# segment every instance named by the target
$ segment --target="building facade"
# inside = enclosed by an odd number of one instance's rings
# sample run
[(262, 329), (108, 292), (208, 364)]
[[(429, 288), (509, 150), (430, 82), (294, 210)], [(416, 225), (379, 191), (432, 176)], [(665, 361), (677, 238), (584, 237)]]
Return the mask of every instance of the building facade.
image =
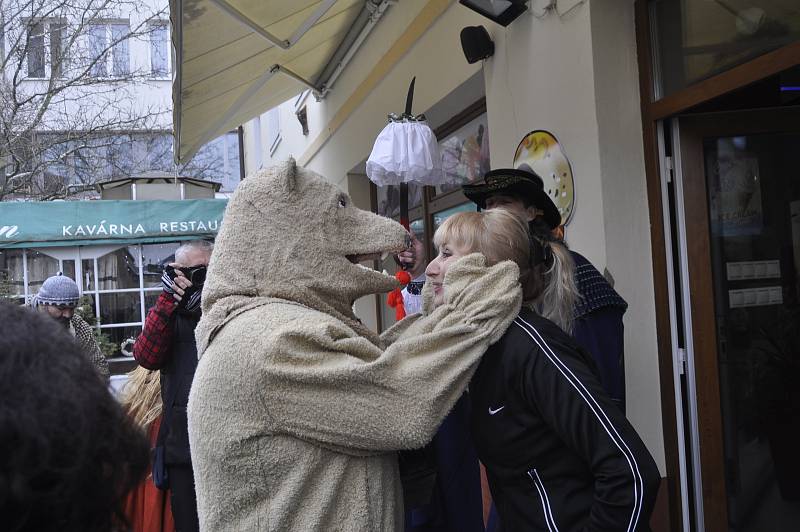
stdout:
[(209, 140), (192, 160), (178, 167), (173, 160), (171, 79), (173, 70), (168, 2), (164, 0), (85, 0), (75, 3), (62, 0), (9, 1), (0, 5), (0, 65), (3, 100), (2, 141), (0, 148), (0, 200), (21, 199), (44, 199), (93, 196), (95, 182), (155, 171), (192, 176), (221, 182), (223, 191), (232, 191), (241, 178), (239, 136), (235, 130)]
[[(471, 182), (489, 168), (508, 167), (535, 155), (535, 141), (546, 137), (554, 157), (569, 168), (572, 179), (563, 190), (567, 242), (604, 272), (630, 306), (625, 315), (625, 370), (629, 417), (658, 462), (664, 480), (652, 524), (655, 530), (794, 530), (800, 520), (800, 500), (791, 480), (800, 470), (796, 451), (786, 443), (796, 441), (800, 410), (794, 383), (800, 375), (798, 340), (800, 281), (800, 189), (794, 175), (800, 124), (800, 13), (795, 0), (530, 0), (526, 12), (504, 27), (450, 0), (406, 0), (389, 6), (367, 34), (331, 56), (340, 73), (332, 86), (326, 79), (327, 66), (305, 80), (314, 88), (276, 106), (272, 95), (259, 96), (258, 87), (243, 93), (236, 104), (255, 94), (264, 104), (259, 111), (237, 116), (231, 106), (227, 116), (253, 118), (244, 123), (245, 168), (248, 173), (290, 156), (348, 190), (357, 205), (396, 217), (397, 190), (373, 188), (365, 175), (365, 162), (389, 112), (401, 113), (410, 80), (417, 77), (413, 113), (425, 113), (439, 140), (444, 166), (456, 182)], [(411, 218), (429, 238), (442, 218), (459, 209), (472, 207), (454, 186), (411, 189)], [(485, 26), (494, 45), (493, 55), (472, 65), (466, 62), (458, 35), (467, 26)], [(379, 298), (365, 298), (355, 304), (360, 317), (377, 329), (385, 327), (392, 318)], [(228, 48), (232, 64), (238, 51)]]

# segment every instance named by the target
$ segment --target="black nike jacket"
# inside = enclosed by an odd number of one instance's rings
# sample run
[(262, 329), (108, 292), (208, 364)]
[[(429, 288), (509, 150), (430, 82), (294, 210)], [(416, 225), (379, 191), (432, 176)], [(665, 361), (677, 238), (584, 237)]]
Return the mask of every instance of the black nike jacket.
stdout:
[(504, 532), (545, 531), (592, 531), (629, 532), (649, 530), (649, 519), (656, 497), (660, 476), (656, 464), (632, 426), (603, 390), (594, 371), (591, 357), (557, 326), (525, 308), (503, 337), (486, 352), (469, 387), (472, 402), (471, 431), (480, 458), (487, 470), (489, 483)]

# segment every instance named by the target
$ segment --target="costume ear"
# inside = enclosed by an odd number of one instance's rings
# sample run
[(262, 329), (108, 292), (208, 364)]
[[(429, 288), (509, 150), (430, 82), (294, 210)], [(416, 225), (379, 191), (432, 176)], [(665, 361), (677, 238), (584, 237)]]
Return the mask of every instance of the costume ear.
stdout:
[(279, 184), (287, 194), (292, 193), (296, 187), (297, 173), (297, 168), (295, 160), (290, 157), (285, 162), (282, 169), (279, 172), (278, 178)]

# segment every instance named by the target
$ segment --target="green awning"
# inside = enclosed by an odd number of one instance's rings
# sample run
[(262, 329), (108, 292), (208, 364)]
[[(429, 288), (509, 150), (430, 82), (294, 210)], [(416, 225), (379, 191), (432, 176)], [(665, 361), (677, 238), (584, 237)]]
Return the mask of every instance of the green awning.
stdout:
[(159, 200), (126, 200), (110, 201), (106, 200), (43, 202), (0, 202), (0, 248), (15, 248), (69, 246), (105, 244), (151, 243), (212, 237), (219, 231), (227, 199), (196, 199), (171, 201)]

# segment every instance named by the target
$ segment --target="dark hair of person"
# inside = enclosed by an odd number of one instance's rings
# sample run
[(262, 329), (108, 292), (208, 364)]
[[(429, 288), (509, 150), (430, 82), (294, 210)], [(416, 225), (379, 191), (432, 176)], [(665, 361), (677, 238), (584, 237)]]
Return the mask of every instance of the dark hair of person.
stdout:
[(28, 531), (44, 532), (57, 531), (105, 532), (129, 529), (123, 514), (124, 497), (144, 478), (149, 466), (149, 447), (145, 434), (130, 421), (71, 336), (52, 319), (28, 308), (0, 302), (0, 518), (1, 528), (7, 532)]

